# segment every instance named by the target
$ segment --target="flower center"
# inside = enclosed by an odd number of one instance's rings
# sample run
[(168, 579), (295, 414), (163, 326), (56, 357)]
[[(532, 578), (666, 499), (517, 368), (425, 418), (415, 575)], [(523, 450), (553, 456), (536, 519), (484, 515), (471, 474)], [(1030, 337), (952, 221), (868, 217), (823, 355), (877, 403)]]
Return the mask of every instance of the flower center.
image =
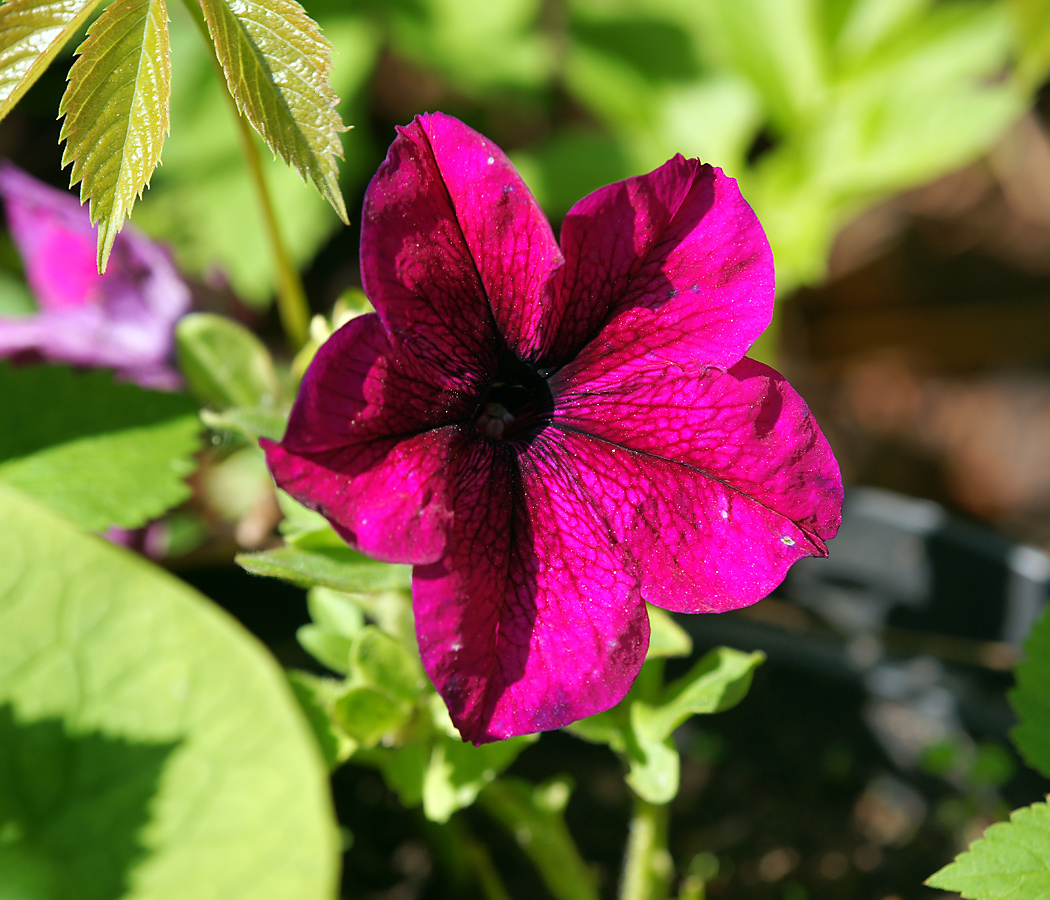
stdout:
[(527, 365), (515, 360), (510, 364), (501, 365), (492, 383), (488, 394), (480, 406), (475, 422), (475, 427), (479, 433), (492, 439), (505, 440), (512, 438), (532, 439), (548, 422), (554, 406), (546, 378)]

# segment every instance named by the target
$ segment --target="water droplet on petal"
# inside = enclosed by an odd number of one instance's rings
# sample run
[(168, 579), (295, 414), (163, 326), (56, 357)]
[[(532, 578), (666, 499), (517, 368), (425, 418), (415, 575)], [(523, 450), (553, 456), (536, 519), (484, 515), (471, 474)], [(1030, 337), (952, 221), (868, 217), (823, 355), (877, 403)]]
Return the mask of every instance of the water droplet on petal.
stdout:
[(782, 543), (786, 546), (790, 547), (795, 545), (796, 541), (788, 535), (783, 535), (780, 539)]
[(486, 161), (488, 165), (493, 165), (495, 161), (494, 157), (493, 156), (489, 156)]

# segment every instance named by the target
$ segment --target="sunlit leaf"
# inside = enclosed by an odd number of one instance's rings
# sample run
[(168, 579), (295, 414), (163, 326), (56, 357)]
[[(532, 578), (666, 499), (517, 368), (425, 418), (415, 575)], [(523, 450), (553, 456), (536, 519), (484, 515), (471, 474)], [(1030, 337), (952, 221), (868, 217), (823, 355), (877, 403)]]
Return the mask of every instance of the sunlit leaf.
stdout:
[(930, 877), (926, 883), (932, 887), (959, 892), (965, 900), (1041, 900), (1050, 895), (1050, 807), (1045, 803), (1036, 803), (1031, 806), (1014, 811), (1009, 822), (995, 824), (967, 851), (959, 855), (953, 862)]
[(1019, 718), (1019, 723), (1011, 732), (1011, 737), (1027, 763), (1050, 778), (1050, 606), (1033, 627), (1024, 645), (1025, 657), (1015, 670), (1016, 686), (1010, 693), (1009, 699)]
[(279, 578), (304, 587), (322, 586), (350, 593), (368, 593), (406, 587), (410, 584), (411, 567), (375, 562), (345, 546), (338, 547), (319, 547), (306, 549), (301, 546), (287, 546), (261, 552), (240, 554), (236, 558), (237, 563), (251, 573)]
[(5, 116), (32, 85), (73, 35), (90, 17), (101, 0), (10, 0), (0, 6), (0, 121)]
[[(0, 544), (5, 558), (0, 570), (0, 878), (0, 894), (12, 898), (77, 898), (81, 900), (216, 898), (227, 900), (330, 900), (337, 895), (338, 839), (323, 760), (278, 665), (253, 637), (212, 603), (157, 567), (94, 536), (84, 534), (16, 492), (0, 484)], [(24, 894), (13, 888), (11, 874), (36, 880)]]
[(95, 20), (72, 68), (59, 111), (65, 117), (60, 138), (66, 142), (62, 165), (73, 163), (71, 183), (81, 182), (81, 200), (90, 199), (91, 222), (99, 224), (98, 267), (103, 272), (115, 237), (158, 164), (169, 122), (170, 56), (165, 0), (116, 0)]
[(338, 183), (337, 157), (343, 156), (339, 135), (345, 129), (336, 109), (338, 99), (329, 84), (331, 44), (322, 36), (316, 24), (294, 0), (200, 0), (229, 89), (239, 108), (273, 150), (305, 178), (309, 176), (343, 221), (349, 222)]
[(190, 495), (185, 479), (195, 468), (193, 455), (198, 448), (200, 427), (193, 402), (187, 396), (145, 390), (134, 385), (114, 382), (111, 373), (100, 371), (77, 373), (62, 367), (37, 366), (15, 369), (0, 365), (0, 473), (0, 480), (51, 506), (82, 527), (100, 531), (112, 525), (136, 529)]
[(180, 320), (176, 327), (176, 346), (179, 365), (191, 390), (200, 401), (223, 408), (229, 407), (264, 408), (274, 405), (281, 390), (271, 353), (254, 333), (228, 317), (207, 313), (191, 313)]

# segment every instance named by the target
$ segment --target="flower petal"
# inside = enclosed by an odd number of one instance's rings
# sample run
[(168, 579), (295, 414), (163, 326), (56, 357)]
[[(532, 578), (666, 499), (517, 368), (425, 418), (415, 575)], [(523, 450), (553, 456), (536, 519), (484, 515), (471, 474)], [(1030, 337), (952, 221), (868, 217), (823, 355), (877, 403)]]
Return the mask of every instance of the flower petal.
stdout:
[(565, 261), (547, 218), (511, 162), (494, 143), (451, 116), (436, 113), (416, 119), (427, 138), (499, 330), (507, 345), (521, 358), (528, 358), (539, 351), (545, 322), (550, 277)]
[(603, 187), (575, 204), (562, 225), (561, 242), (566, 261), (553, 290), (557, 303), (552, 313), (557, 325), (543, 361), (556, 366), (582, 352), (591, 356), (604, 355), (626, 345), (642, 346), (679, 362), (692, 361), (724, 367), (734, 364), (768, 325), (772, 315), (774, 292), (773, 258), (760, 224), (734, 182), (718, 169), (677, 156), (653, 172)]
[(105, 276), (96, 271), (95, 248), (98, 229), (91, 225), (88, 212), (73, 195), (48, 187), (7, 162), (0, 164), (0, 192), (13, 239), (19, 249), (28, 281), (40, 308), (36, 315), (0, 319), (0, 358), (31, 350), (50, 360), (116, 368), (125, 377), (148, 386), (176, 387), (180, 379), (170, 363), (174, 324), (190, 307), (190, 291), (178, 274), (167, 252), (129, 226), (116, 239)]
[(413, 580), (414, 606), (421, 656), (428, 675), (444, 698), (454, 722), (465, 739), (479, 743), (550, 729), (609, 708), (625, 696), (643, 661), (648, 643), (648, 620), (633, 573), (610, 541), (606, 526), (579, 494), (560, 459), (534, 447), (517, 459), (509, 446), (477, 440), (459, 460), (455, 477), (455, 517), (447, 556), (435, 565), (416, 567)]
[(471, 398), (435, 387), (413, 372), (418, 364), (411, 356), (408, 370), (401, 363), (404, 357), (391, 351), (389, 339), (377, 315), (365, 315), (348, 322), (321, 347), (305, 375), (282, 442), (261, 441), (276, 483), (299, 501), (323, 514), (352, 546), (380, 560), (405, 563), (433, 562), (444, 553), (451, 514), (447, 471), (465, 439), (460, 422), (472, 404)]
[(826, 556), (825, 541), (835, 535), (840, 519), (842, 488), (836, 460), (805, 403), (775, 370), (746, 358), (727, 373), (695, 366), (659, 366), (624, 377), (622, 372), (566, 369), (551, 380), (557, 406), (553, 424), (563, 456), (615, 536), (638, 562), (644, 599), (667, 609), (691, 612), (719, 612), (757, 602), (779, 584), (791, 564), (803, 556)]
[(456, 119), (440, 114), (419, 116), (398, 135), (366, 193), (362, 223), (361, 258), (363, 287), (397, 344), (407, 346), (430, 366), (440, 368), (450, 383), (468, 386), (483, 384), (494, 366), (498, 331), (513, 349), (526, 348), (535, 336), (550, 271), (561, 263), (561, 255), (551, 229), (532, 196), (500, 149)]

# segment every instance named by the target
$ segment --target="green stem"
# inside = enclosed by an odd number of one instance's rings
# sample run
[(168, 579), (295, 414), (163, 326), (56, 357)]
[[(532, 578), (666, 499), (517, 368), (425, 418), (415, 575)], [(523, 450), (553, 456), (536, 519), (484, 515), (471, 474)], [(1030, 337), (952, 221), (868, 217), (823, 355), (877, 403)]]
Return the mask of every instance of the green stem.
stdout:
[(224, 92), (230, 104), (237, 126), (243, 155), (259, 200), (277, 279), (277, 301), (279, 317), (287, 339), (293, 350), (298, 350), (305, 344), (308, 336), (310, 314), (303, 285), (286, 249), (251, 127), (241, 114), (233, 97), (228, 88), (226, 78), (219, 61), (205, 20), (199, 5), (189, 0), (185, 4), (203, 35), (220, 81), (227, 88)]
[(503, 826), (533, 862), (551, 894), (558, 900), (598, 900), (598, 893), (593, 872), (582, 858), (564, 822), (560, 806), (554, 807), (543, 801), (543, 786), (536, 788), (518, 779), (500, 778), (489, 783), (478, 796), (478, 803), (485, 812)]
[(305, 292), (296, 267), (292, 264), (282, 237), (279, 224), (262, 168), (257, 146), (248, 122), (239, 112), (231, 95), (227, 92), (237, 123), (241, 139), (242, 151), (259, 199), (277, 278), (277, 303), (280, 320), (287, 339), (293, 350), (299, 350), (307, 341), (310, 315)]
[(625, 857), (625, 862), (619, 900), (664, 900), (667, 896), (672, 870), (671, 859), (667, 849), (668, 821), (668, 809), (666, 805), (652, 804), (634, 795), (634, 807)]

